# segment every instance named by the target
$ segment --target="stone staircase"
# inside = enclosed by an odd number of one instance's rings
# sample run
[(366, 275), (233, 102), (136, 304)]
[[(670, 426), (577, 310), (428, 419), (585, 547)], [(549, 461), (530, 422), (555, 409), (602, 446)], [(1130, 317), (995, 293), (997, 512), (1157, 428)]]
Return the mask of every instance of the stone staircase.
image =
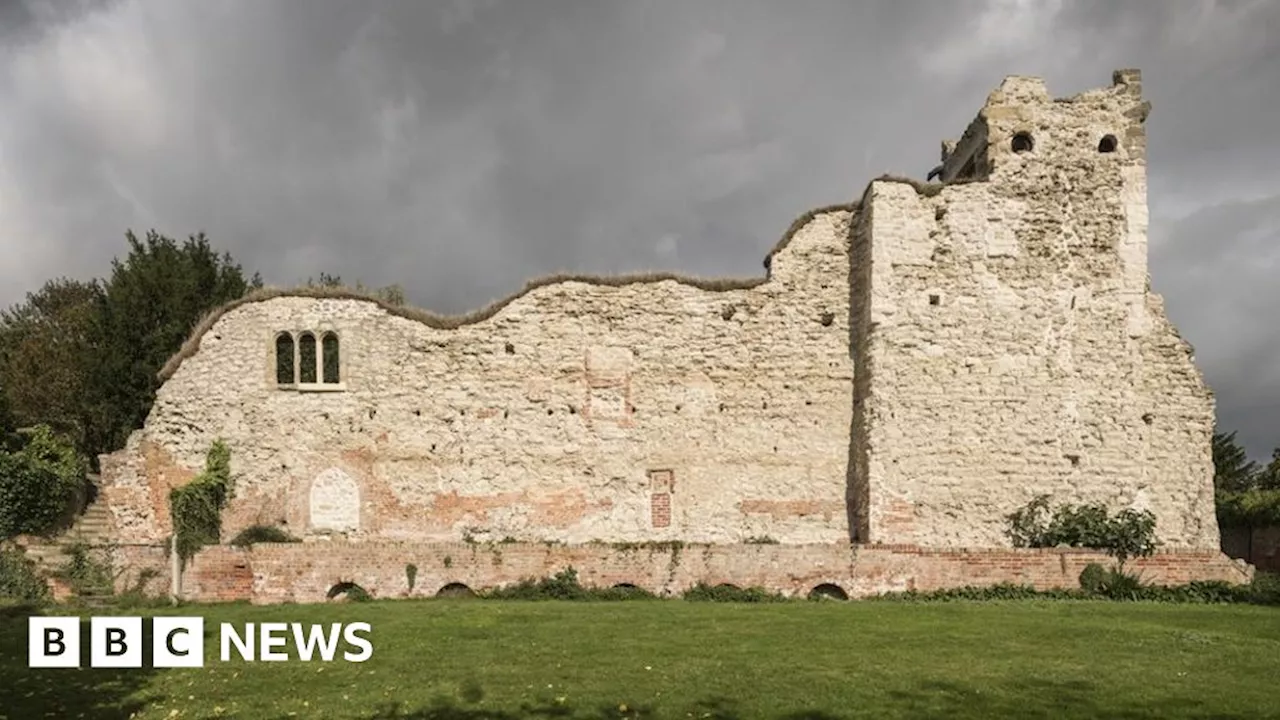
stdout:
[[(25, 555), (34, 562), (42, 572), (53, 572), (64, 566), (69, 559), (67, 548), (77, 543), (83, 543), (92, 546), (104, 546), (110, 544), (112, 537), (113, 522), (108, 506), (103, 501), (91, 501), (68, 530), (57, 536), (47, 540), (33, 539), (25, 545)], [(97, 486), (96, 477), (90, 476), (90, 482)]]

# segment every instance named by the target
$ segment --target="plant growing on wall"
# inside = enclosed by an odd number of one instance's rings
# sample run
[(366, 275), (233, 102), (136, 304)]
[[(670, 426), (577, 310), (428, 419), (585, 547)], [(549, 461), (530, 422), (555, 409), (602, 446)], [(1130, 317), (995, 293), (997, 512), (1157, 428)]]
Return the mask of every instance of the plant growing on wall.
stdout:
[(1121, 510), (1113, 515), (1100, 504), (1062, 505), (1050, 511), (1048, 495), (1040, 495), (1022, 508), (1006, 516), (1009, 527), (1007, 533), (1015, 547), (1041, 548), (1067, 546), (1101, 550), (1116, 558), (1121, 566), (1130, 558), (1152, 555), (1158, 545), (1155, 535), (1155, 516), (1149, 511)]
[(221, 511), (233, 492), (230, 471), (230, 451), (221, 440), (214, 442), (207, 455), (205, 470), (189, 483), (171, 491), (170, 498), (176, 549), (184, 562), (194, 555), (202, 546), (219, 543), (221, 530)]

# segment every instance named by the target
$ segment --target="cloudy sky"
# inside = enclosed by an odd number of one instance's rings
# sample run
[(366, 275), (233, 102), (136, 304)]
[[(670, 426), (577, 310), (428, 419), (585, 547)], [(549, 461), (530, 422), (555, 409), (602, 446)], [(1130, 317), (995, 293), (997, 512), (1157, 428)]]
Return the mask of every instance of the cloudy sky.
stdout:
[(181, 237), (199, 231), (272, 284), (292, 284), (324, 271), (372, 285), (402, 284), (415, 304), (446, 312), (465, 310), (516, 290), (527, 277), (558, 270), (609, 272), (662, 268), (708, 275), (758, 275), (762, 257), (794, 217), (809, 207), (854, 199), (870, 178), (885, 172), (922, 176), (936, 163), (940, 139), (957, 136), (1005, 74), (1044, 75), (1057, 96), (1108, 84), (1113, 68), (1139, 66), (1155, 109), (1149, 124), (1153, 279), (1218, 394), (1220, 424), (1239, 433), (1258, 457), (1280, 443), (1280, 330), (1271, 304), (1280, 300), (1280, 142), (1267, 128), (1280, 128), (1280, 7), (1276, 0), (981, 0), (854, 2), (839, 0), (404, 0), (396, 2), (325, 0), (0, 0), (0, 305), (10, 305), (52, 276), (100, 277), (123, 250), (126, 228)]

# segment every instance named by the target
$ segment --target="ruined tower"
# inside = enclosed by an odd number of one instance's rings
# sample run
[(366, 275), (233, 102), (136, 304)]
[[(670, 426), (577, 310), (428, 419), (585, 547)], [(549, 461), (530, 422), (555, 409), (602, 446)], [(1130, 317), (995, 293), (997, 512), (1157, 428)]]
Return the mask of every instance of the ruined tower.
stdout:
[(1219, 541), (1213, 502), (1211, 447), (1213, 400), (1193, 362), (1190, 347), (1177, 334), (1148, 285), (1145, 129), (1150, 104), (1143, 100), (1138, 70), (1114, 72), (1112, 86), (1056, 100), (1038, 78), (1010, 77), (994, 92), (959, 141), (943, 143), (942, 186), (921, 186), (885, 179), (868, 186), (853, 229), (851, 293), (855, 396), (850, 482), (854, 535), (863, 542), (985, 547), (1006, 545), (1004, 516), (1042, 493), (1059, 502), (1098, 502), (1153, 511), (1159, 536), (1169, 546), (1216, 549)]

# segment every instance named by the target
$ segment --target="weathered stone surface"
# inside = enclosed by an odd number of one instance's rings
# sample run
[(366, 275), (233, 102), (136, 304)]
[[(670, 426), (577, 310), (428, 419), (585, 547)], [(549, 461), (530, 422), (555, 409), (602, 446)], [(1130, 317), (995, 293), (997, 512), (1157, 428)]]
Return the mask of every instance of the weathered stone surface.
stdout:
[[(625, 284), (569, 281), (539, 286), (478, 321), (445, 327), (414, 320), (364, 300), (288, 295), (239, 305), (219, 317), (161, 388), (151, 416), (123, 451), (104, 458), (103, 477), (122, 541), (152, 543), (169, 534), (168, 489), (193, 477), (215, 438), (230, 445), (237, 489), (224, 521), (228, 537), (251, 523), (282, 524), (297, 535), (432, 543), (462, 540), (739, 542), (767, 536), (785, 545), (861, 542), (947, 548), (1008, 546), (1003, 517), (1035, 496), (1153, 510), (1166, 546), (1217, 553), (1210, 449), (1214, 404), (1189, 354), (1148, 285), (1144, 103), (1135, 72), (1125, 71), (1114, 86), (1055, 101), (1038, 79), (1010, 78), (995, 92), (960, 142), (948, 143), (941, 188), (883, 179), (870, 184), (858, 205), (815, 213), (769, 260), (769, 278), (711, 288), (673, 279)], [(340, 342), (339, 383), (278, 386), (276, 339), (313, 332), (321, 355), (326, 332)]]

